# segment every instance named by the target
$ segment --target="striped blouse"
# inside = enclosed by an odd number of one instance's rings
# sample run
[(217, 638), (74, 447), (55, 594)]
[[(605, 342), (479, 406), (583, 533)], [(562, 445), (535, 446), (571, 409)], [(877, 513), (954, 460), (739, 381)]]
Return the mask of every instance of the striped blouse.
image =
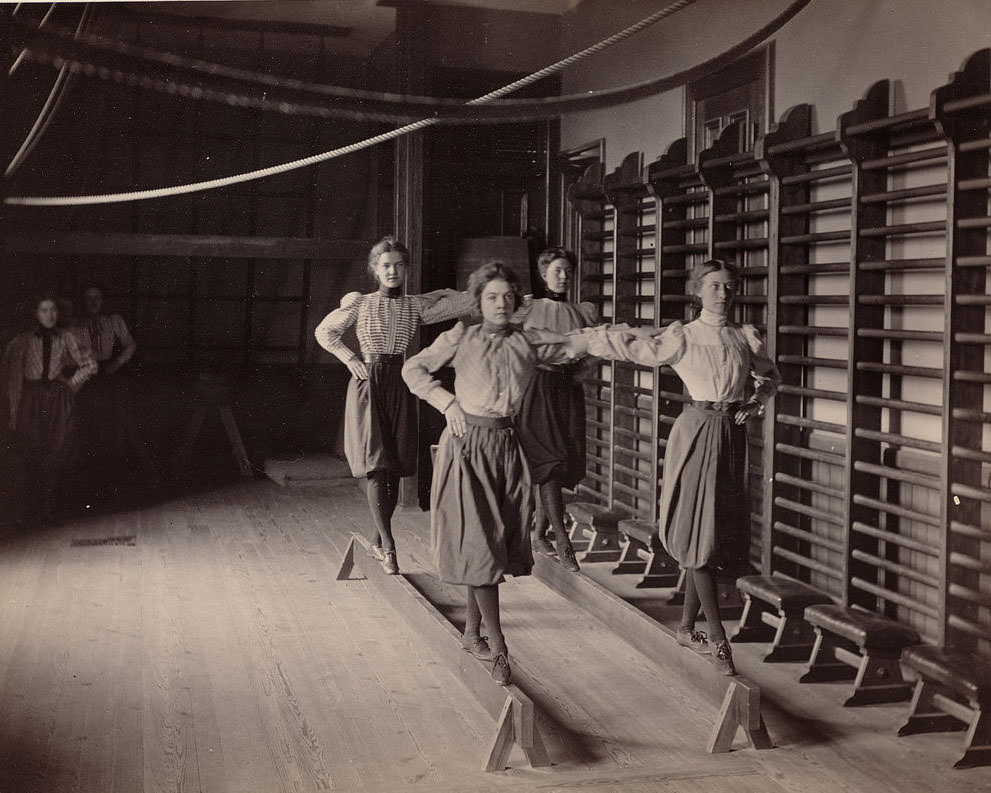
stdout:
[[(41, 380), (44, 372), (43, 341), (41, 332), (30, 331), (19, 334), (9, 342), (3, 356), (2, 375), (3, 389), (9, 402), (12, 419), (16, 417), (24, 382)], [(86, 348), (80, 345), (72, 333), (57, 328), (53, 332), (48, 375), (49, 380), (64, 379), (73, 391), (77, 392), (87, 380), (96, 374), (98, 367)], [(76, 369), (69, 377), (63, 377), (63, 371)]]
[(342, 336), (349, 327), (354, 326), (362, 355), (381, 354), (404, 354), (419, 325), (436, 323), (470, 314), (475, 310), (473, 301), (467, 293), (445, 289), (418, 295), (401, 295), (393, 297), (378, 292), (369, 294), (349, 293), (342, 298), (340, 307), (328, 314), (315, 330), (315, 336), (319, 344), (346, 364), (357, 355), (342, 341)]

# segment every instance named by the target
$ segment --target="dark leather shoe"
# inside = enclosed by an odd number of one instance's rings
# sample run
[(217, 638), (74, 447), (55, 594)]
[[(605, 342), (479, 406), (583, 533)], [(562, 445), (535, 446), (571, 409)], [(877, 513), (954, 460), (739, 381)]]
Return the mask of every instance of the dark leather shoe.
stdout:
[(548, 539), (544, 536), (536, 536), (533, 541), (533, 550), (537, 552), (550, 556), (554, 556), (556, 552), (554, 547)]
[(726, 639), (722, 641), (714, 642), (712, 648), (712, 664), (723, 674), (729, 676), (736, 675), (730, 644)]
[(399, 571), (398, 565), (396, 557), (396, 551), (391, 551), (385, 552), (383, 561), (382, 562), (382, 566), (385, 573), (389, 575), (397, 575)]
[(506, 652), (496, 653), (493, 659), (493, 665), (491, 674), (493, 679), (499, 684), (504, 686), (509, 684), (511, 677), (511, 670)]
[(489, 646), (487, 642), (487, 637), (463, 635), (462, 640), (462, 645), (464, 650), (468, 652), (476, 658), (482, 660), (492, 660), (492, 654)]
[(573, 547), (569, 543), (569, 545), (559, 550), (558, 555), (562, 566), (567, 570), (571, 572), (580, 572), (580, 567), (577, 561)]
[(711, 652), (707, 638), (707, 634), (703, 631), (699, 631), (693, 629), (679, 627), (676, 632), (676, 637), (678, 644), (688, 647), (702, 654), (709, 654)]

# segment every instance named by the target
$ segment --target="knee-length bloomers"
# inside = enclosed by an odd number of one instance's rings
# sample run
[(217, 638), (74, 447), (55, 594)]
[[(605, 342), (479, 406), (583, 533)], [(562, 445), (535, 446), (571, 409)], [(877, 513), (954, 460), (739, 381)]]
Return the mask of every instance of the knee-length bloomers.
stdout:
[[(522, 430), (521, 439), (534, 483), (541, 484), (555, 477), (564, 487), (572, 488), (586, 476), (585, 396), (581, 382), (575, 378), (580, 364), (570, 365), (538, 365), (535, 376), (526, 392), (520, 409), (519, 424)], [(514, 321), (522, 321), (523, 329), (545, 329), (564, 334), (594, 325), (598, 320), (598, 310), (590, 303), (573, 304), (560, 299), (542, 298), (527, 302), (514, 317)]]
[[(456, 400), (467, 416), (467, 431), (460, 439), (445, 428), (439, 440), (431, 487), (431, 546), (434, 565), (441, 579), (449, 583), (483, 586), (499, 583), (505, 575), (528, 575), (533, 564), (527, 527), (531, 511), (531, 480), (513, 421), (537, 365), (571, 361), (574, 353), (567, 343), (542, 343), (551, 337), (536, 331), (523, 331), (510, 327), (494, 329), (460, 323), (405, 363), (402, 374), (411, 391), (442, 413)], [(445, 389), (432, 374), (447, 365), (455, 369), (454, 395)]]
[(422, 295), (404, 295), (382, 291), (370, 294), (350, 293), (342, 298), (340, 307), (327, 315), (315, 330), (316, 340), (345, 364), (356, 355), (342, 340), (343, 332), (354, 326), (362, 357), (368, 371), (368, 380), (353, 378), (349, 383), (345, 408), (344, 439), (345, 455), (354, 477), (364, 477), (375, 471), (391, 471), (407, 477), (417, 469), (415, 402), (401, 380), (401, 367), (406, 349), (419, 326), (448, 320), (473, 312), (472, 300), (465, 293), (452, 290), (438, 290)]
[(665, 549), (684, 568), (709, 567), (732, 575), (748, 558), (750, 532), (746, 482), (746, 428), (733, 420), (738, 407), (751, 398), (764, 405), (780, 384), (780, 373), (766, 354), (762, 340), (753, 326), (732, 324), (717, 315), (704, 312), (701, 318), (689, 323), (674, 322), (658, 336), (646, 339), (619, 328), (590, 330), (589, 354), (649, 366), (670, 365), (683, 381), (693, 401), (715, 404), (688, 404), (674, 424), (666, 445), (659, 511), (659, 535)]

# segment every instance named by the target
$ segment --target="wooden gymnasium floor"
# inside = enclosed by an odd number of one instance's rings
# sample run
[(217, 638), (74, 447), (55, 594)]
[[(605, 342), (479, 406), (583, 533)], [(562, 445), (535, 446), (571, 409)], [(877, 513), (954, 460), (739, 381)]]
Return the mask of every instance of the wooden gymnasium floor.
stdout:
[[(0, 793), (203, 791), (207, 793), (273, 793), (320, 790), (479, 793), (502, 791), (576, 791), (647, 793), (899, 793), (991, 791), (991, 768), (953, 771), (963, 740), (960, 734), (894, 737), (908, 704), (844, 710), (842, 684), (797, 686), (798, 666), (758, 664), (759, 645), (737, 647), (740, 670), (763, 687), (767, 724), (776, 748), (760, 752), (748, 748), (739, 735), (732, 753), (709, 755), (704, 750), (716, 709), (533, 578), (510, 580), (502, 589), (506, 630), (518, 679), (544, 714), (539, 723), (553, 767), (533, 770), (517, 748), (506, 771), (486, 774), (480, 770), (495, 724), (427, 645), (365, 580), (334, 580), (349, 534), (369, 523), (362, 495), (349, 480), (332, 487), (285, 487), (268, 480), (232, 482), (143, 508), (0, 537)], [(404, 510), (396, 518), (401, 564), (414, 580), (431, 590), (425, 564), (428, 518), (418, 510)], [(459, 595), (434, 587), (456, 622)]]

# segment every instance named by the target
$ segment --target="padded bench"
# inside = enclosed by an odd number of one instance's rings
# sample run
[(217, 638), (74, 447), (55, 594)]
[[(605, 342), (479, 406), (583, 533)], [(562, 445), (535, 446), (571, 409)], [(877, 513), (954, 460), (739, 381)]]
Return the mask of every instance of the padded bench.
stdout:
[(854, 692), (843, 704), (849, 706), (901, 701), (910, 698), (912, 687), (902, 676), (899, 664), (903, 648), (919, 643), (921, 639), (916, 631), (895, 621), (858, 608), (829, 604), (807, 606), (804, 613), (805, 620), (813, 626), (816, 636), (814, 646), (807, 670), (800, 680), (802, 684), (855, 678)]
[(916, 680), (909, 720), (898, 730), (898, 736), (967, 729), (964, 755), (954, 764), (954, 768), (966, 768), (991, 765), (991, 662), (976, 655), (929, 645), (917, 645), (904, 648), (901, 657), (901, 666), (905, 676)]
[(565, 510), (572, 522), (570, 537), (576, 552), (585, 551), (578, 560), (584, 562), (594, 562), (617, 561), (621, 558), (618, 523), (628, 515), (591, 502), (575, 501), (566, 505)]
[(803, 617), (807, 606), (832, 603), (831, 598), (823, 592), (803, 583), (779, 577), (755, 575), (741, 577), (737, 582), (737, 587), (744, 598), (743, 611), (737, 631), (731, 638), (734, 643), (749, 642), (771, 642), (771, 650), (762, 659), (766, 662), (805, 661), (809, 659), (815, 643), (815, 633), (812, 627)]
[(612, 570), (612, 574), (642, 574), (641, 580), (636, 584), (636, 588), (675, 587), (679, 580), (679, 570), (677, 562), (669, 556), (660, 543), (657, 523), (634, 518), (619, 520), (618, 531), (627, 538), (618, 566)]

